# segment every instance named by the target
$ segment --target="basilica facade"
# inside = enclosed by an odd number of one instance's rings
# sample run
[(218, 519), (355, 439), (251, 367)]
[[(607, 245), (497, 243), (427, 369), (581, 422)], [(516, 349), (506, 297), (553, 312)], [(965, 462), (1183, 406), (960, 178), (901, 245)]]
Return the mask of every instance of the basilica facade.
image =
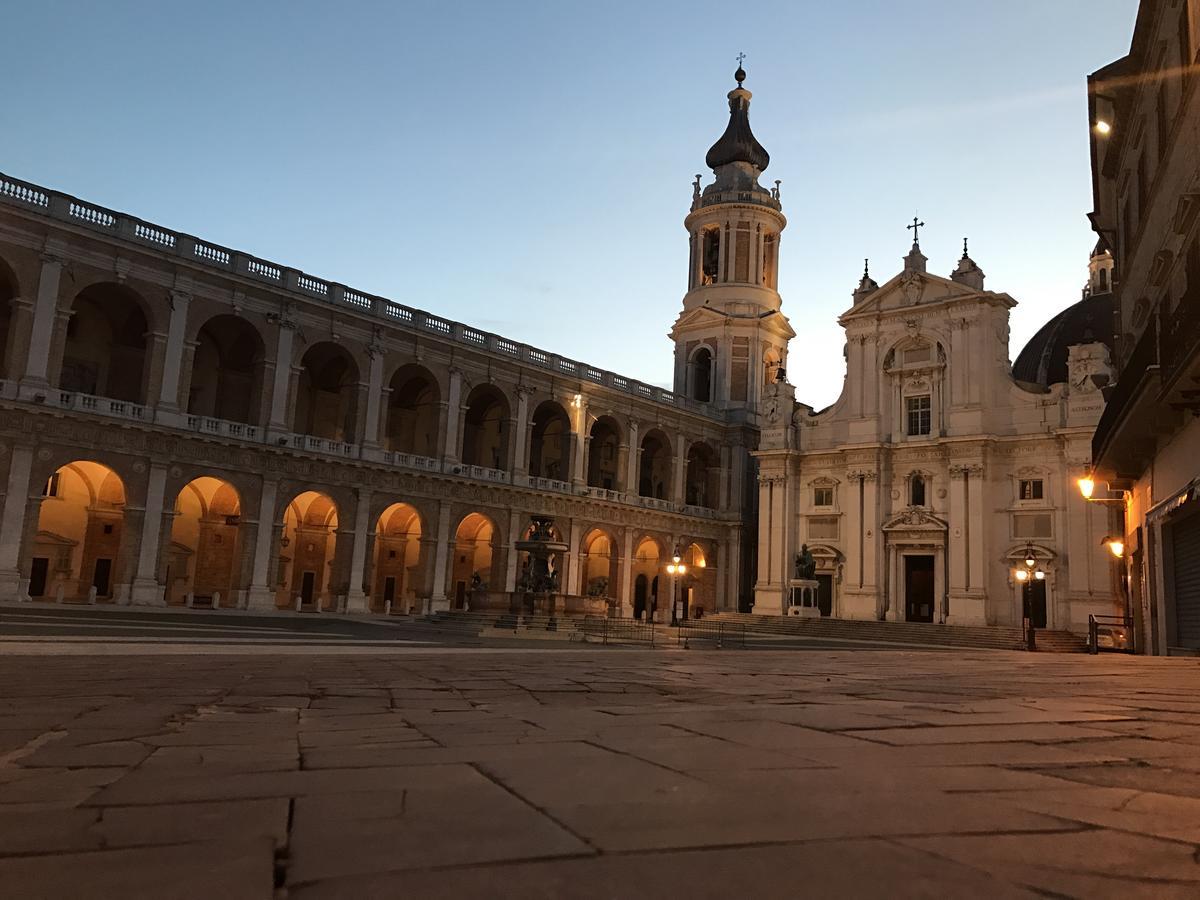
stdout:
[[(915, 240), (902, 272), (881, 287), (865, 275), (840, 323), (847, 330), (847, 379), (839, 402), (820, 413), (796, 401), (786, 366), (792, 331), (777, 291), (783, 216), (779, 187), (759, 184), (770, 158), (749, 128), (750, 93), (738, 68), (725, 131), (706, 155), (712, 182), (696, 179), (684, 223), (688, 236), (687, 290), (673, 328), (674, 390), (667, 390), (22, 180), (0, 175), (0, 594), (8, 599), (400, 615), (448, 609), (507, 610), (520, 584), (532, 516), (553, 519), (554, 575), (566, 612), (663, 618), (669, 589), (689, 616), (726, 611), (785, 612), (801, 548), (814, 553), (822, 615), (970, 624), (1013, 623), (1032, 608), (1039, 626), (1079, 629), (1090, 611), (1111, 610), (1111, 572), (1102, 551), (1103, 512), (1074, 501), (1069, 482), (1084, 468), (1108, 370), (1108, 348), (1086, 325), (1107, 293), (1112, 260), (1096, 255), (1086, 297), (1047, 325), (1013, 368), (1008, 363), (1008, 295), (983, 290), (983, 274), (966, 253), (949, 279), (931, 275)], [(1012, 563), (1033, 553), (1045, 570), (1033, 598), (1012, 584)], [(684, 562), (687, 575), (666, 577), (668, 562)]]

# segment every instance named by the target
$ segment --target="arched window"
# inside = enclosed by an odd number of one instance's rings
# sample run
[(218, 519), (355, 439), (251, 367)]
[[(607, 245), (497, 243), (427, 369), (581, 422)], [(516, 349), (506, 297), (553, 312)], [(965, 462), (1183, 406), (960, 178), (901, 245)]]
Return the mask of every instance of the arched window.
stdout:
[(692, 399), (702, 402), (710, 402), (711, 398), (713, 358), (711, 351), (704, 346), (694, 352), (689, 363), (689, 377), (688, 381), (691, 388), (690, 393)]

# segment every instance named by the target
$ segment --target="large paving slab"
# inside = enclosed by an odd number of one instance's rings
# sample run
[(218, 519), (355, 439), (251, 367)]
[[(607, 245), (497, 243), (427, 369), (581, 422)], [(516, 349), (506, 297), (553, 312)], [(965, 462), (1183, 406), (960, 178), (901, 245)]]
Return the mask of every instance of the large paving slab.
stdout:
[(131, 645), (94, 655), (46, 644), (0, 657), (0, 883), (11, 897), (245, 898), (754, 896), (969, 897), (1200, 896), (1200, 667), (1190, 661), (984, 652), (412, 649), (332, 654), (270, 648), (233, 654)]

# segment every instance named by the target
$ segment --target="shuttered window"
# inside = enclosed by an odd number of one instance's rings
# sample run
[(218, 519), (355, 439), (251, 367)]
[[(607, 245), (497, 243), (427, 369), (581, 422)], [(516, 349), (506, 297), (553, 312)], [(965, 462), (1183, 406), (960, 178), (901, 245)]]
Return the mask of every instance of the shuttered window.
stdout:
[(1193, 514), (1171, 528), (1173, 595), (1176, 618), (1176, 646), (1200, 649), (1200, 514)]

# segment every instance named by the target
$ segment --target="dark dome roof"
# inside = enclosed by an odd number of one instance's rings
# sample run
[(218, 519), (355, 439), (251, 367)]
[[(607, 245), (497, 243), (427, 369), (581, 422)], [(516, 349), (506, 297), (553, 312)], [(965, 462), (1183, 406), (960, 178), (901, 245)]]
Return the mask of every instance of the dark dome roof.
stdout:
[(752, 133), (748, 118), (748, 110), (751, 93), (740, 86), (745, 74), (740, 67), (736, 75), (740, 75), (738, 87), (729, 93), (730, 118), (725, 132), (709, 150), (706, 156), (706, 165), (713, 170), (734, 162), (747, 162), (763, 172), (769, 164), (769, 155)]
[(1020, 353), (1013, 365), (1012, 372), (1014, 379), (1046, 386), (1068, 381), (1068, 348), (1073, 345), (1097, 341), (1105, 343), (1111, 351), (1113, 347), (1113, 296), (1109, 291), (1088, 296), (1057, 314), (1038, 331)]

